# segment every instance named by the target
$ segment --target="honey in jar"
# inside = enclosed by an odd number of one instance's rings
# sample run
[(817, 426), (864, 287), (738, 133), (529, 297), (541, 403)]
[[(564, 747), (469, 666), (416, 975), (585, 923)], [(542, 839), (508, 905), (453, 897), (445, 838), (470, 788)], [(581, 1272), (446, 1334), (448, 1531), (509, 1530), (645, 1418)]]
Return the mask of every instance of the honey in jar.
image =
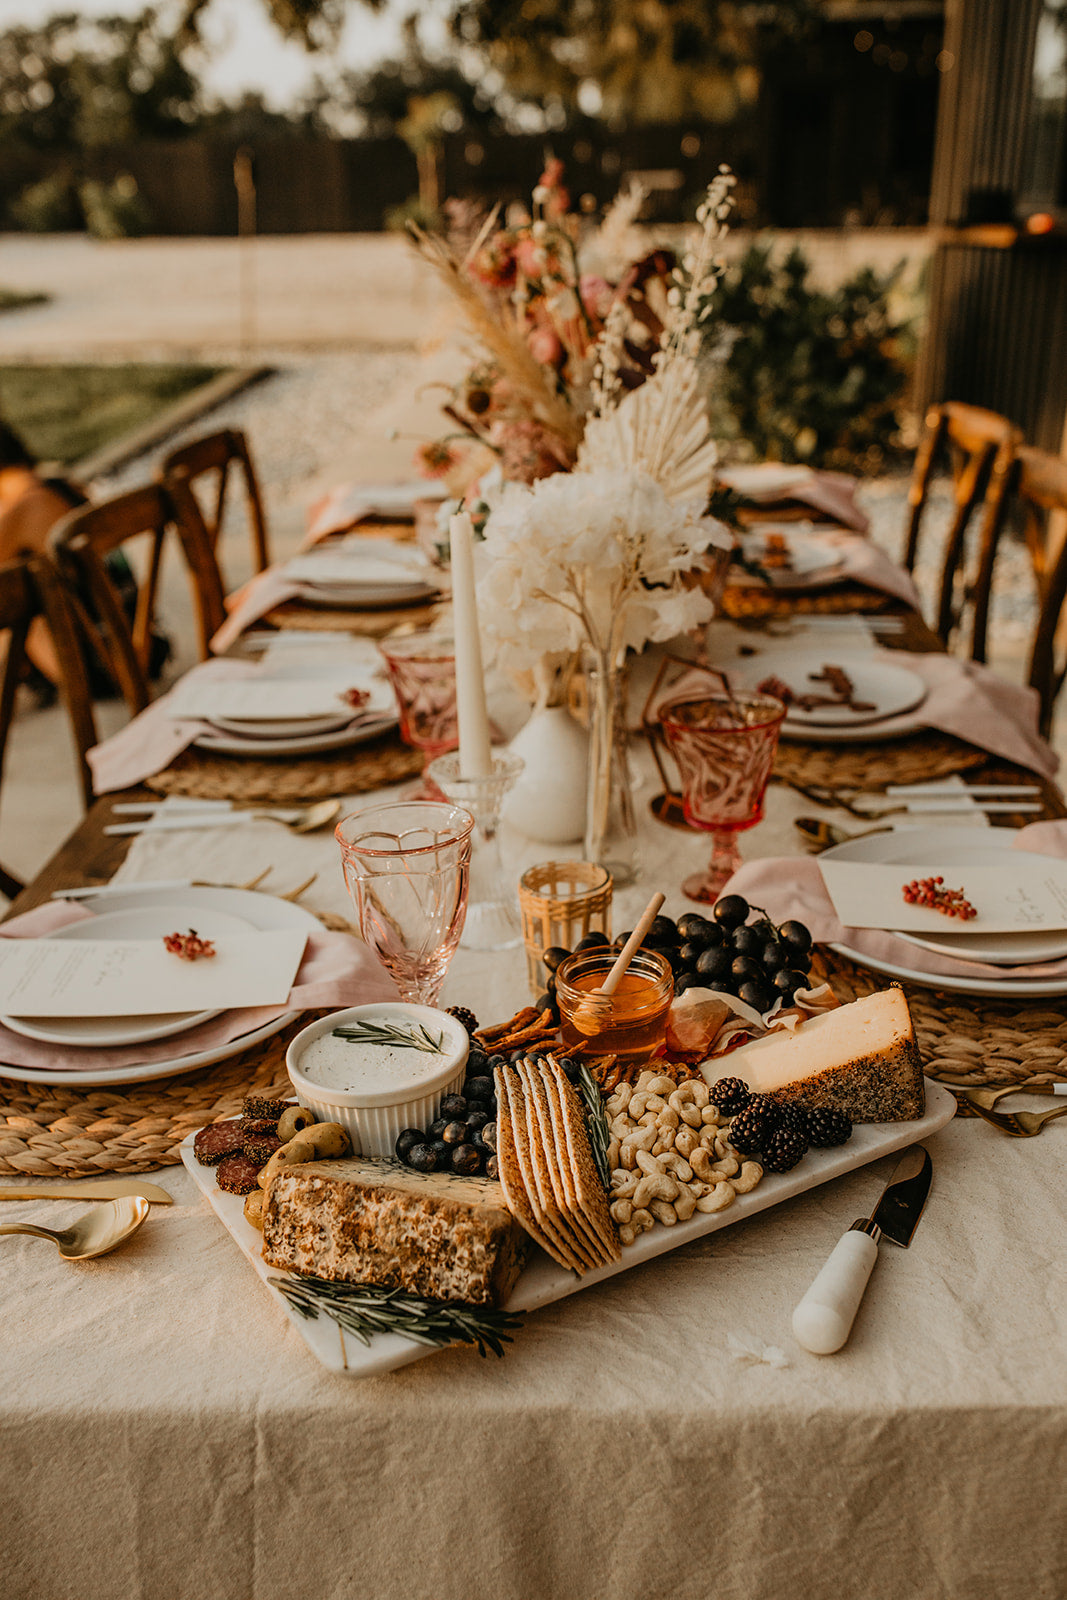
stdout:
[(589, 1001), (590, 994), (601, 987), (614, 962), (616, 953), (606, 948), (577, 952), (562, 961), (556, 973), (556, 998), (561, 1020), (561, 1031), (565, 1052), (577, 1056), (615, 1055), (625, 1064), (649, 1059), (664, 1042), (668, 1012), (673, 995), (673, 976), (669, 962), (655, 951), (638, 950), (611, 997)]

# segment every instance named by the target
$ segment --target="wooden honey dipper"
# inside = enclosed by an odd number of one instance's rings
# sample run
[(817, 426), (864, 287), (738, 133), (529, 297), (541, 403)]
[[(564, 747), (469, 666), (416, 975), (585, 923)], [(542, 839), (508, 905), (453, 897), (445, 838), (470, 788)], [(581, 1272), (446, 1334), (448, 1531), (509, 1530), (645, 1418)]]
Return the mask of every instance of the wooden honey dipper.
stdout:
[(663, 893), (658, 892), (653, 895), (600, 987), (587, 993), (579, 1003), (571, 1019), (573, 1026), (586, 1037), (591, 1037), (600, 1031), (611, 1015), (611, 998), (666, 899)]

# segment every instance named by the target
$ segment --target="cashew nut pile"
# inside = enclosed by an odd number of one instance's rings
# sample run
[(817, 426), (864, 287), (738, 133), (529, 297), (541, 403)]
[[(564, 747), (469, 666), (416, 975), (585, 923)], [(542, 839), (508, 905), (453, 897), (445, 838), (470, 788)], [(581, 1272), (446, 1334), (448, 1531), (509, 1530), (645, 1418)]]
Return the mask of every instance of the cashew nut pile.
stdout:
[(302, 1164), (345, 1156), (350, 1150), (350, 1138), (342, 1125), (335, 1123), (317, 1123), (305, 1108), (297, 1106), (284, 1113), (279, 1125), (279, 1137), (283, 1128), (295, 1130), (287, 1142), (275, 1151), (260, 1172), (257, 1181), (259, 1187), (247, 1196), (244, 1208), (245, 1219), (260, 1230), (263, 1226), (263, 1208), (270, 1183), (275, 1175), (284, 1168)]
[(607, 1100), (605, 1110), (611, 1133), (607, 1159), (611, 1174), (610, 1212), (624, 1245), (632, 1244), (641, 1233), (652, 1229), (657, 1221), (669, 1227), (698, 1213), (717, 1213), (732, 1204), (736, 1196), (753, 1190), (764, 1175), (760, 1163), (741, 1157), (729, 1143), (726, 1120), (710, 1102), (708, 1088), (701, 1079), (680, 1081), (646, 1069), (634, 1084), (621, 1081)]

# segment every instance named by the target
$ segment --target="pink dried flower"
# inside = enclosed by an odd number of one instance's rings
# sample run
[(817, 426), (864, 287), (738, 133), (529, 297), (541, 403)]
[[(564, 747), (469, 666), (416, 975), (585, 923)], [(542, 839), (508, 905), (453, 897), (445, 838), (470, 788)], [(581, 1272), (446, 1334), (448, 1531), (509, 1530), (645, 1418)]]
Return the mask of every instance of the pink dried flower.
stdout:
[(422, 476), (429, 478), (442, 478), (458, 463), (460, 456), (453, 444), (446, 440), (437, 440), (418, 446), (414, 458), (416, 469)]

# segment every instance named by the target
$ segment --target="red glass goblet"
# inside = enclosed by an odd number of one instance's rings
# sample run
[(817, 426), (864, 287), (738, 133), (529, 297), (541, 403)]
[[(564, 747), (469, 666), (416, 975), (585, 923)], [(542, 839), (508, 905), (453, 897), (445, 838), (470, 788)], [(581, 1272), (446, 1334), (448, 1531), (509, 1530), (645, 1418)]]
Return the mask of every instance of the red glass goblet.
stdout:
[(688, 825), (711, 833), (713, 848), (708, 868), (687, 878), (681, 887), (688, 897), (706, 904), (715, 901), (723, 885), (741, 863), (736, 834), (756, 825), (763, 816), (763, 799), (787, 707), (781, 701), (762, 693), (739, 693), (733, 696), (704, 694), (670, 700), (658, 707), (658, 717), (665, 740), (678, 766), (682, 784), (685, 817)]
[[(427, 765), (439, 756), (458, 747), (454, 640), (450, 634), (426, 633), (383, 641), (379, 646), (387, 668), (397, 703), (401, 736), (405, 742), (425, 753)], [(405, 796), (409, 799), (439, 800), (442, 792), (426, 776)]]

